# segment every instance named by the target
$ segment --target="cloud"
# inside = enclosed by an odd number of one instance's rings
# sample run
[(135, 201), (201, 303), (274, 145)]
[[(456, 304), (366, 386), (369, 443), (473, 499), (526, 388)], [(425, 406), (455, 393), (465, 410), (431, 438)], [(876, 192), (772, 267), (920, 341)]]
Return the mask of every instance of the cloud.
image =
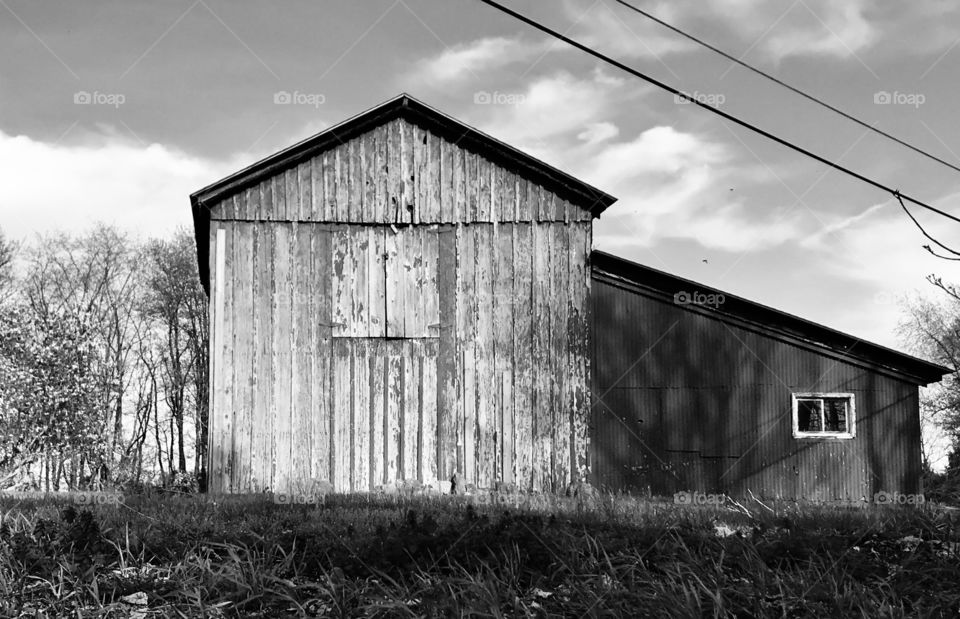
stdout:
[(587, 131), (586, 137), (602, 137), (605, 131), (608, 135), (612, 126), (599, 126), (603, 118), (611, 117), (622, 102), (636, 96), (637, 89), (624, 89), (625, 80), (613, 77), (598, 69), (584, 79), (563, 71), (536, 79), (515, 95), (516, 104), (476, 106), (475, 110), (486, 115), (483, 126), (490, 127), (491, 134), (535, 156), (544, 158), (556, 165), (561, 165), (570, 146)]
[(840, 3), (823, 1), (819, 2), (801, 2), (792, 11), (805, 11), (809, 14), (794, 21), (789, 27), (775, 28), (760, 46), (777, 60), (792, 55), (822, 55), (838, 57), (849, 57), (871, 46), (879, 38), (877, 29), (863, 15), (867, 2), (861, 0)]
[[(661, 59), (665, 56), (692, 51), (697, 47), (688, 40), (668, 31), (661, 26), (641, 16), (604, 3), (574, 2), (567, 0), (564, 4), (564, 11), (568, 20), (573, 26), (571, 34), (583, 43), (618, 57), (635, 59), (644, 58)], [(669, 3), (661, 2), (652, 7), (644, 6), (645, 10), (667, 21), (678, 16)]]
[(452, 82), (479, 78), (483, 74), (516, 62), (530, 61), (546, 49), (548, 41), (528, 42), (518, 38), (496, 37), (489, 37), (471, 41), (448, 48), (438, 56), (422, 60), (417, 66), (416, 73), (419, 79), (430, 82)]
[(0, 192), (0, 210), (4, 215), (2, 225), (6, 234), (13, 238), (29, 237), (37, 231), (86, 229), (98, 220), (131, 232), (157, 234), (168, 233), (178, 226), (191, 224), (188, 195), (238, 167), (236, 161), (218, 163), (196, 158), (158, 144), (144, 146), (108, 132), (87, 136), (77, 145), (52, 144), (34, 140), (26, 136), (11, 136), (0, 131), (0, 166), (8, 180)]
[(615, 137), (619, 134), (619, 128), (615, 125), (609, 122), (596, 122), (588, 125), (587, 128), (577, 135), (577, 138), (584, 141), (589, 144), (597, 144)]

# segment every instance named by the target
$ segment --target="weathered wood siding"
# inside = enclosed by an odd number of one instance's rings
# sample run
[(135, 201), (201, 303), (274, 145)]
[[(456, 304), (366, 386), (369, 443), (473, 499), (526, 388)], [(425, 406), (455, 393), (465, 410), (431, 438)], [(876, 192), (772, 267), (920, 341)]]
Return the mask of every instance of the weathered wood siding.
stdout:
[[(709, 312), (673, 303), (669, 295), (657, 295), (597, 272), (593, 284), (593, 384), (595, 396), (591, 448), (593, 482), (602, 487), (666, 495), (682, 490), (745, 496), (748, 490), (761, 497), (826, 501), (872, 501), (876, 491), (919, 493), (920, 437), (917, 385), (798, 345), (791, 340), (723, 320)], [(792, 435), (792, 392), (853, 392), (856, 406), (856, 437), (849, 440), (794, 439)]]
[(339, 491), (363, 491), (407, 479), (435, 485), (457, 474), (461, 482), (488, 488), (501, 481), (532, 489), (557, 489), (586, 475), (589, 360), (588, 302), (591, 219), (589, 213), (518, 175), (406, 121), (394, 120), (227, 198), (211, 208), (212, 393), (210, 435), (210, 488), (215, 491), (308, 490), (313, 479), (329, 480)]

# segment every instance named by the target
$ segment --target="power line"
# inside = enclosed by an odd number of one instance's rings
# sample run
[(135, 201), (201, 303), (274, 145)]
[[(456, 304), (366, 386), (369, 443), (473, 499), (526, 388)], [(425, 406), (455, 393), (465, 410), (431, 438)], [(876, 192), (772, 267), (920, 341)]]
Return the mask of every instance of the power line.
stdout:
[(947, 260), (956, 261), (960, 261), (960, 252), (954, 250), (937, 240), (926, 231), (907, 208), (900, 196), (899, 192), (895, 192), (895, 197), (904, 211), (915, 225), (925, 237), (941, 248), (952, 254), (956, 257), (942, 255), (937, 253), (928, 245), (923, 246), (928, 252), (936, 257)]
[(771, 75), (694, 36), (623, 0), (614, 0), (618, 3), (680, 35), (709, 49), (738, 65), (747, 69), (847, 119), (873, 132), (891, 140), (917, 153), (954, 170), (960, 173), (960, 167), (930, 153), (859, 119), (846, 112)]
[(709, 111), (797, 152), (805, 155), (821, 163), (888, 193), (896, 195), (916, 205), (936, 213), (960, 224), (960, 218), (909, 196), (861, 174), (853, 171), (741, 119), (699, 100), (695, 97), (628, 66), (556, 31), (506, 7), (492, 0), (479, 0), (482, 2), (549, 35), (593, 56), (615, 67), (686, 100), (693, 104)]

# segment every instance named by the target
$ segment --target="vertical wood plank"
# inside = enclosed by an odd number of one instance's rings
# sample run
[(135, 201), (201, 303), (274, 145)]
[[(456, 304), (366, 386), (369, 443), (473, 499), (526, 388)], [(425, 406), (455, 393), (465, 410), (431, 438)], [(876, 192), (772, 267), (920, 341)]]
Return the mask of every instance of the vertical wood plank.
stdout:
[[(370, 228), (369, 236), (368, 263), (367, 277), (368, 281), (369, 327), (368, 331), (371, 337), (386, 337), (386, 278), (385, 261), (383, 256), (385, 249), (385, 230), (380, 227)], [(387, 231), (388, 235), (393, 231)]]
[(515, 226), (514, 260), (513, 266), (514, 329), (514, 354), (516, 375), (514, 393), (516, 415), (515, 422), (515, 443), (517, 482), (523, 488), (532, 489), (533, 433), (534, 406), (533, 393), (533, 360), (532, 362), (534, 313), (532, 287), (533, 273), (532, 268), (533, 260), (532, 253), (533, 241), (531, 224), (523, 224)]
[(401, 463), (401, 432), (402, 410), (404, 398), (404, 363), (402, 353), (398, 341), (387, 341), (387, 403), (385, 411), (386, 474), (387, 484), (397, 481), (402, 475), (400, 467)]
[(404, 237), (403, 233), (396, 233), (391, 230), (386, 230), (384, 244), (386, 257), (386, 311), (387, 337), (405, 337), (405, 287), (406, 271), (404, 263), (405, 254), (403, 245)]
[(478, 189), (477, 204), (477, 211), (476, 215), (477, 221), (486, 222), (490, 222), (496, 219), (493, 213), (493, 189), (491, 185), (493, 175), (495, 167), (484, 157), (478, 155), (477, 160)]
[(377, 339), (371, 342), (372, 352), (369, 362), (370, 368), (371, 417), (370, 421), (371, 427), (371, 478), (372, 486), (385, 484), (386, 464), (389, 455), (385, 438), (386, 434), (386, 422), (385, 413), (387, 406), (387, 394), (386, 389), (388, 382), (387, 372), (389, 365), (387, 358), (387, 351), (383, 340)]
[(456, 157), (456, 149), (451, 143), (443, 139), (439, 139), (440, 159), (440, 170), (439, 187), (440, 193), (439, 212), (439, 221), (446, 223), (454, 221), (454, 206), (456, 198), (456, 188), (454, 168), (454, 164)]
[(458, 312), (460, 322), (459, 337), (461, 341), (473, 341), (477, 338), (476, 323), (477, 306), (476, 301), (476, 260), (477, 226), (460, 226), (462, 232), (458, 245), (460, 257), (459, 261), (460, 271), (459, 275)]
[(353, 264), (351, 333), (358, 337), (369, 337), (374, 335), (370, 328), (370, 313), (369, 309), (371, 288), (369, 274), (370, 254), (371, 244), (370, 239), (373, 233), (373, 228), (365, 226), (353, 226), (353, 237), (351, 258)]
[(459, 269), (457, 262), (456, 231), (453, 226), (443, 226), (438, 235), (438, 292), (440, 333), (438, 355), (438, 408), (437, 412), (438, 436), (438, 476), (448, 481), (456, 470), (457, 463), (456, 422), (459, 416), (459, 374), (457, 370), (457, 346), (456, 342), (457, 318), (456, 280)]
[(503, 220), (516, 222), (519, 220), (518, 187), (518, 175), (511, 171), (505, 172), (503, 184), (504, 197)]
[(348, 161), (347, 169), (348, 189), (348, 203), (345, 221), (353, 223), (362, 221), (362, 201), (363, 195), (361, 174), (362, 170), (361, 166), (363, 157), (363, 140), (359, 137), (347, 141), (346, 154)]
[(465, 222), (470, 221), (466, 200), (467, 200), (468, 183), (467, 170), (467, 155), (465, 150), (459, 147), (453, 146), (454, 166), (454, 198), (452, 216), (454, 222)]
[(272, 180), (269, 179), (259, 182), (260, 192), (260, 207), (258, 219), (268, 221), (273, 219), (274, 204), (273, 193), (273, 184)]
[(387, 190), (388, 194), (386, 204), (387, 208), (386, 219), (387, 223), (399, 223), (403, 221), (403, 175), (402, 164), (403, 158), (402, 145), (402, 120), (396, 119), (387, 124), (388, 136), (388, 146), (387, 153), (388, 159), (387, 182)]
[(377, 172), (378, 154), (378, 141), (379, 133), (377, 129), (372, 130), (363, 137), (364, 143), (364, 154), (362, 167), (363, 189), (363, 213), (359, 221), (366, 223), (377, 223), (376, 206), (376, 197), (378, 178)]
[(350, 228), (338, 225), (332, 235), (332, 289), (331, 293), (332, 307), (332, 336), (337, 337), (350, 335), (350, 330), (352, 314), (352, 301), (351, 297), (352, 285), (351, 261), (352, 261)]
[(308, 222), (312, 220), (312, 193), (313, 189), (312, 174), (312, 168), (309, 160), (300, 163), (297, 167), (297, 182), (299, 190), (299, 204), (298, 221)]
[(404, 319), (404, 332), (407, 337), (423, 337), (427, 334), (424, 322), (424, 285), (425, 267), (423, 257), (423, 247), (424, 231), (419, 227), (404, 230), (400, 235), (402, 251), (404, 274), (403, 288), (405, 296)]
[(530, 221), (530, 207), (528, 197), (528, 182), (521, 175), (517, 174), (516, 185), (515, 220), (518, 222), (526, 222)]
[(257, 220), (260, 209), (260, 185), (255, 185), (245, 190), (245, 198), (246, 206), (243, 219), (249, 221), (253, 221)]
[(337, 221), (338, 216), (337, 207), (337, 155), (335, 150), (329, 150), (322, 153), (323, 187), (323, 194), (324, 198), (323, 209), (323, 220), (330, 222)]
[(422, 483), (437, 488), (437, 404), (438, 400), (437, 361), (438, 343), (434, 340), (427, 340), (424, 345), (421, 380), (422, 388), (421, 404), (422, 410), (420, 434), (420, 475)]
[(514, 415), (515, 411), (513, 395), (513, 378), (510, 372), (503, 371), (500, 376), (502, 410), (501, 427), (502, 437), (502, 455), (501, 459), (502, 481), (507, 484), (513, 484), (515, 476), (514, 461), (514, 451), (515, 447), (514, 436)]
[(370, 479), (370, 390), (369, 359), (372, 352), (370, 346), (371, 340), (364, 338), (359, 338), (354, 341), (354, 361), (353, 390), (355, 395), (353, 431), (353, 467), (352, 488), (354, 492), (371, 490)]
[(369, 179), (370, 185), (369, 192), (370, 202), (366, 210), (370, 221), (374, 223), (382, 223), (384, 219), (384, 207), (383, 203), (386, 185), (385, 158), (386, 147), (385, 134), (385, 127), (381, 125), (372, 130), (371, 141), (371, 160), (369, 166)]
[(464, 221), (470, 223), (480, 221), (478, 216), (479, 210), (480, 179), (478, 169), (481, 158), (474, 152), (467, 151), (465, 154), (466, 203), (465, 208), (461, 215)]
[(308, 163), (310, 170), (310, 176), (311, 180), (310, 185), (310, 215), (309, 220), (313, 222), (322, 222), (326, 221), (324, 212), (325, 206), (323, 166), (323, 161), (322, 156), (318, 155), (310, 159)]
[(414, 158), (414, 144), (413, 125), (402, 119), (398, 121), (400, 127), (402, 199), (400, 201), (400, 221), (407, 222), (413, 222), (413, 213), (415, 209), (414, 181), (415, 177)]
[(275, 426), (274, 439), (274, 465), (273, 478), (275, 492), (290, 492), (291, 448), (291, 350), (292, 318), (291, 295), (291, 258), (292, 224), (276, 224), (275, 229), (275, 272), (273, 337), (275, 378), (272, 407)]
[(410, 213), (410, 221), (415, 224), (421, 223), (423, 213), (427, 200), (428, 179), (426, 177), (426, 167), (429, 154), (427, 144), (427, 132), (421, 127), (414, 125), (412, 129), (412, 144), (413, 156), (412, 183), (413, 209)]
[(340, 222), (349, 222), (350, 178), (350, 158), (349, 147), (345, 144), (341, 144), (334, 148), (335, 166), (335, 190), (336, 200), (335, 221)]
[[(500, 378), (495, 390), (499, 397), (494, 409), (497, 413), (501, 435), (498, 453), (498, 478), (505, 482), (512, 483), (513, 475), (513, 450), (512, 419), (514, 403), (512, 399), (512, 390), (515, 359), (514, 342), (514, 246), (513, 239), (515, 224), (507, 223), (498, 227), (496, 239), (494, 288), (495, 366), (496, 376)], [(508, 392), (511, 399), (503, 399)], [(505, 434), (508, 427), (511, 431), (510, 435)]]
[(275, 368), (273, 361), (273, 334), (274, 262), (274, 234), (272, 225), (257, 225), (255, 231), (256, 269), (254, 283), (254, 321), (256, 349), (254, 374), (253, 378), (256, 392), (254, 426), (257, 438), (253, 445), (253, 492), (273, 488), (272, 471), (273, 449), (273, 421), (272, 410), (273, 379)]
[(572, 372), (569, 363), (569, 336), (568, 309), (569, 242), (568, 233), (570, 226), (560, 221), (550, 224), (551, 266), (551, 303), (552, 321), (556, 326), (552, 333), (551, 360), (552, 373), (554, 377), (553, 408), (553, 432), (554, 490), (561, 491), (570, 481), (570, 399), (567, 395)]
[(225, 312), (228, 305), (226, 299), (226, 261), (227, 229), (224, 224), (220, 223), (210, 227), (214, 268), (211, 271), (214, 295), (211, 325), (211, 374), (212, 391), (210, 403), (211, 410), (208, 423), (208, 435), (210, 439), (210, 460), (208, 471), (211, 489), (215, 492), (228, 492), (229, 488), (225, 474), (226, 451), (231, 447), (223, 440), (225, 416), (230, 407), (226, 401), (226, 373), (229, 369), (228, 350), (226, 345), (225, 328), (226, 323)]
[(417, 340), (406, 340), (402, 342), (403, 358), (403, 380), (404, 386), (402, 416), (402, 479), (407, 480), (414, 480), (418, 478), (419, 444), (419, 424), (421, 411), (420, 398), (422, 354)]
[(235, 480), (234, 488), (241, 492), (249, 492), (251, 488), (251, 457), (253, 393), (253, 352), (254, 342), (252, 330), (253, 324), (253, 293), (252, 289), (254, 276), (253, 225), (248, 223), (235, 223), (236, 234), (234, 245), (235, 258), (234, 297), (234, 322), (236, 331), (233, 368), (233, 380), (235, 387), (235, 400), (234, 409), (235, 421), (233, 442), (235, 446), (234, 476)]
[(353, 353), (350, 338), (333, 338), (334, 386), (333, 411), (331, 417), (331, 427), (333, 459), (331, 482), (338, 492), (348, 492), (351, 488), (351, 423), (354, 394), (352, 372)]
[(273, 221), (286, 221), (286, 213), (288, 198), (286, 194), (286, 178), (285, 173), (281, 172), (272, 177), (273, 185)]
[(476, 455), (476, 405), (477, 407), (475, 347), (469, 342), (464, 344), (463, 357), (463, 376), (462, 380), (463, 388), (463, 407), (464, 411), (463, 424), (462, 447), (464, 454), (463, 470), (464, 474), (464, 483), (477, 484)]
[(312, 258), (312, 276), (314, 300), (316, 315), (314, 316), (315, 346), (313, 392), (312, 398), (315, 413), (312, 419), (312, 463), (311, 468), (313, 478), (330, 482), (332, 478), (331, 469), (331, 427), (333, 386), (331, 379), (333, 372), (331, 335), (332, 311), (332, 260), (331, 233), (328, 225), (315, 225), (311, 227), (313, 239)]
[(285, 183), (285, 201), (286, 207), (284, 212), (284, 216), (287, 221), (298, 221), (300, 212), (300, 195), (298, 173), (298, 168), (295, 166), (287, 169), (284, 173)]
[[(294, 243), (295, 255), (292, 271), (294, 275), (293, 290), (294, 316), (292, 390), (294, 404), (292, 412), (292, 471), (295, 487), (305, 493), (311, 489), (311, 442), (312, 418), (315, 413), (312, 397), (312, 361), (314, 350), (311, 333), (315, 319), (314, 298), (311, 283), (315, 277), (311, 269), (311, 231), (314, 226), (308, 223), (294, 225)], [(309, 205), (309, 200), (303, 203)]]
[(493, 413), (494, 403), (491, 396), (495, 393), (493, 381), (494, 377), (494, 348), (495, 342), (494, 327), (493, 268), (497, 248), (493, 238), (493, 226), (488, 224), (479, 224), (475, 227), (476, 327), (478, 344), (476, 357), (477, 379), (477, 413), (478, 485), (487, 488), (492, 487), (493, 481), (496, 447), (495, 421)]
[(555, 327), (550, 320), (550, 276), (549, 259), (550, 251), (547, 225), (538, 223), (533, 225), (533, 310), (535, 329), (533, 329), (534, 389), (534, 489), (546, 491), (550, 489), (550, 468), (552, 441), (551, 430), (551, 407), (552, 377), (549, 373), (550, 345), (550, 335)]
[(592, 246), (592, 221), (588, 218), (583, 223), (578, 225), (579, 239), (572, 251), (578, 252), (577, 259), (570, 262), (577, 268), (572, 287), (575, 293), (572, 297), (580, 312), (579, 325), (579, 389), (578, 404), (573, 423), (573, 432), (574, 450), (576, 454), (576, 472), (581, 480), (589, 478), (590, 470), (589, 424), (591, 413), (591, 398), (592, 376), (591, 372), (592, 346), (591, 335), (592, 321), (591, 294), (590, 290), (592, 280), (589, 263)]
[(441, 140), (439, 136), (433, 133), (428, 133), (428, 151), (429, 149), (427, 172), (427, 202), (424, 207), (427, 216), (422, 219), (433, 224), (442, 221), (441, 214), (441, 203), (443, 191), (442, 182)]
[[(422, 260), (423, 274), (422, 294), (423, 304), (423, 323), (425, 327), (424, 334), (430, 337), (440, 336), (440, 324), (438, 276), (440, 270), (439, 259), (439, 233), (438, 226), (434, 225), (423, 231), (423, 256)], [(451, 269), (453, 265), (449, 264), (442, 268)]]

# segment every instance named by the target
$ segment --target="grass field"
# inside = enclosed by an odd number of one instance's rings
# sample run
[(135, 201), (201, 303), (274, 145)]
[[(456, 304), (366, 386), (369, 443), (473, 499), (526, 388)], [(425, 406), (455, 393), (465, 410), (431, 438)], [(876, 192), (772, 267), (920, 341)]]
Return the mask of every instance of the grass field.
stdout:
[(867, 509), (813, 506), (680, 506), (664, 501), (598, 496), (577, 499), (505, 496), (328, 496), (321, 505), (275, 504), (270, 497), (125, 496), (120, 504), (80, 506), (74, 498), (0, 499), (0, 612), (4, 616), (190, 617), (277, 616), (472, 617), (556, 616), (749, 617), (955, 617), (960, 615), (960, 512), (935, 507)]

